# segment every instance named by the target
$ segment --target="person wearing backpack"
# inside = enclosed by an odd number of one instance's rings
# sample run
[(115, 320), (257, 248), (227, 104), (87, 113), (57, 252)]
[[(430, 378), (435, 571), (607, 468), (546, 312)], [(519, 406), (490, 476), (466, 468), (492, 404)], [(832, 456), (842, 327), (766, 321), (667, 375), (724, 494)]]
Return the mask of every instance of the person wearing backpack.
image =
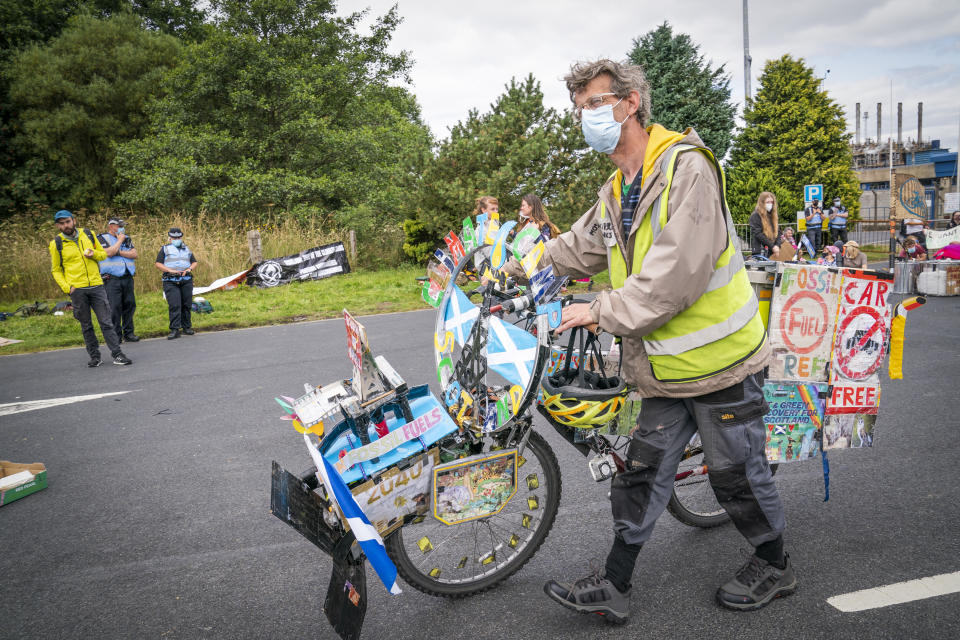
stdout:
[(125, 234), (125, 228), (121, 219), (114, 217), (109, 220), (107, 232), (99, 235), (98, 239), (105, 250), (107, 258), (98, 264), (112, 312), (112, 321), (120, 341), (137, 342), (141, 339), (135, 334), (133, 317), (136, 307), (133, 278), (136, 271), (135, 259), (139, 256), (131, 238)]
[(191, 312), (193, 285), (192, 270), (198, 265), (195, 257), (182, 240), (183, 233), (181, 229), (174, 227), (168, 231), (170, 242), (162, 246), (158, 254), (155, 265), (162, 273), (164, 295), (168, 304), (170, 332), (166, 338), (172, 340), (180, 337), (181, 332), (186, 335), (192, 335), (196, 332), (192, 329)]
[(70, 296), (75, 317), (80, 323), (86, 349), (90, 358), (87, 367), (98, 367), (102, 362), (99, 344), (91, 319), (91, 308), (96, 315), (102, 333), (116, 365), (129, 365), (133, 362), (121, 351), (119, 339), (111, 319), (111, 311), (97, 262), (106, 258), (106, 253), (91, 231), (84, 228), (77, 228), (73, 214), (67, 210), (59, 210), (53, 218), (60, 233), (49, 244), (52, 275), (62, 290)]

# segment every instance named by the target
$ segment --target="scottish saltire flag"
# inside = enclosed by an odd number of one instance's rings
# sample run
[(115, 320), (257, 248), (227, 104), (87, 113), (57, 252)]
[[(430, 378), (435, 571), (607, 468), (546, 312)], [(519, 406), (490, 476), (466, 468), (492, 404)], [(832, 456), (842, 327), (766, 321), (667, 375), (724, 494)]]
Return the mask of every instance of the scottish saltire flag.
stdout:
[(338, 473), (329, 464), (305, 433), (304, 438), (324, 485), (344, 516), (371, 565), (389, 592), (395, 595), (401, 593), (397, 580), (397, 568), (387, 554), (382, 539), (363, 512)]
[(454, 295), (447, 300), (444, 312), (444, 326), (447, 331), (453, 332), (457, 343), (462, 346), (469, 335), (473, 325), (479, 314), (479, 308), (473, 304), (458, 286), (453, 286)]
[(490, 320), (490, 328), (487, 347), (487, 362), (489, 367), (514, 384), (525, 386), (529, 380), (532, 373), (538, 346), (537, 338), (521, 329), (496, 317), (492, 316)]

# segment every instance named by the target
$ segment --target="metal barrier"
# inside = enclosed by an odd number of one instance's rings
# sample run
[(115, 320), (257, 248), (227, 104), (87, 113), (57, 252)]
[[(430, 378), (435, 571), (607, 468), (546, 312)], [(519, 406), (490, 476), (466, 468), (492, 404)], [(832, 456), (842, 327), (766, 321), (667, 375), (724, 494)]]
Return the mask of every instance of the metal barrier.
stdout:
[(856, 241), (861, 247), (877, 245), (887, 246), (889, 242), (889, 220), (857, 220), (848, 223), (848, 239)]

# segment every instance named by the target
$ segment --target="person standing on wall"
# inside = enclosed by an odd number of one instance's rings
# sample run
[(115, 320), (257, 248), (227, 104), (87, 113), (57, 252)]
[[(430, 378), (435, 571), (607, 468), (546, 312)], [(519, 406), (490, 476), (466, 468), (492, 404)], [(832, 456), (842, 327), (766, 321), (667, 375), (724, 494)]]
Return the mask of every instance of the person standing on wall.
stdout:
[(833, 205), (829, 210), (829, 214), (830, 242), (835, 243), (840, 240), (841, 246), (847, 242), (848, 238), (847, 226), (849, 213), (846, 207), (842, 205), (841, 199), (837, 196), (833, 201)]
[(70, 296), (75, 318), (79, 321), (86, 349), (90, 357), (88, 367), (99, 367), (102, 362), (99, 344), (91, 319), (91, 308), (95, 313), (105, 341), (116, 365), (129, 365), (133, 362), (122, 353), (117, 333), (111, 321), (111, 311), (97, 262), (106, 258), (106, 253), (89, 229), (78, 229), (72, 212), (60, 209), (53, 218), (59, 231), (57, 237), (49, 243), (52, 275), (62, 290)]
[(110, 218), (105, 233), (99, 235), (98, 240), (105, 250), (107, 257), (98, 264), (112, 313), (112, 322), (120, 342), (137, 342), (141, 339), (135, 334), (133, 320), (136, 307), (133, 279), (136, 271), (135, 261), (138, 255), (131, 238), (125, 234), (124, 221), (118, 218)]
[[(822, 231), (823, 213), (820, 200), (814, 199), (809, 207), (805, 208), (804, 213), (807, 228), (806, 234), (812, 245), (814, 252), (819, 251), (821, 245)], [(815, 255), (810, 257), (815, 259)]]
[[(758, 609), (797, 588), (794, 572), (784, 547), (785, 514), (766, 457), (764, 374), (771, 352), (755, 296), (735, 241), (734, 223), (725, 203), (721, 166), (693, 129), (675, 133), (650, 121), (650, 88), (641, 67), (607, 60), (576, 63), (565, 78), (576, 118), (580, 120), (586, 142), (597, 152), (607, 155), (617, 168), (598, 192), (598, 200), (568, 231), (549, 241), (539, 264), (552, 266), (556, 274), (580, 277), (609, 270), (612, 290), (602, 291), (590, 302), (564, 306), (558, 333), (581, 325), (622, 338), (622, 376), (644, 397), (639, 418), (626, 452), (625, 468), (610, 483), (614, 541), (603, 569), (569, 583), (549, 581), (543, 587), (553, 601), (577, 612), (603, 615), (607, 621), (624, 622), (628, 617), (632, 578), (638, 555), (670, 498), (678, 465), (686, 443), (699, 431), (712, 487), (738, 529), (755, 550), (751, 558), (714, 595), (720, 606), (743, 610)], [(572, 400), (584, 402), (571, 389)]]
[(193, 285), (192, 270), (198, 265), (195, 257), (182, 240), (183, 233), (180, 228), (174, 227), (168, 231), (170, 242), (162, 247), (157, 257), (155, 266), (163, 273), (163, 289), (169, 312), (169, 329), (168, 340), (179, 338), (181, 333), (192, 336), (195, 332), (191, 324), (191, 312)]

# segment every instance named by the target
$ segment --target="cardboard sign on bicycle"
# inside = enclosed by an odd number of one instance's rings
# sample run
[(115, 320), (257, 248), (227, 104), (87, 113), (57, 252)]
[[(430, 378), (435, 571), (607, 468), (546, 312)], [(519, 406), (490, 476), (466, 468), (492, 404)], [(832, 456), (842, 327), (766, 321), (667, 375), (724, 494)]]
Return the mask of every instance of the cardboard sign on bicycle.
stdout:
[(886, 356), (892, 315), (889, 296), (892, 292), (892, 276), (885, 273), (810, 265), (780, 264), (775, 282), (769, 323), (770, 339), (774, 354), (764, 392), (771, 409), (765, 418), (767, 429), (767, 456), (769, 461), (781, 463), (805, 459), (815, 455), (819, 449), (872, 447), (880, 399), (879, 370)]
[(893, 290), (893, 280), (891, 274), (845, 269), (843, 279), (831, 364), (831, 393), (827, 403), (823, 440), (824, 449), (871, 447), (873, 443), (874, 428), (879, 411), (880, 391), (879, 370), (887, 354), (892, 316), (892, 309), (889, 297)]
[(789, 264), (781, 263), (778, 268), (771, 305), (771, 316), (769, 324), (769, 337), (773, 353), (769, 377), (775, 380), (806, 382), (827, 382), (827, 366), (830, 362), (833, 331), (835, 326), (841, 275), (837, 269), (815, 265)]
[(816, 456), (820, 451), (820, 438), (824, 408), (824, 401), (821, 396), (826, 387), (824, 383), (767, 382), (764, 387), (764, 396), (770, 408), (764, 419), (765, 426), (767, 430), (766, 451), (768, 461), (778, 463), (804, 460)]

